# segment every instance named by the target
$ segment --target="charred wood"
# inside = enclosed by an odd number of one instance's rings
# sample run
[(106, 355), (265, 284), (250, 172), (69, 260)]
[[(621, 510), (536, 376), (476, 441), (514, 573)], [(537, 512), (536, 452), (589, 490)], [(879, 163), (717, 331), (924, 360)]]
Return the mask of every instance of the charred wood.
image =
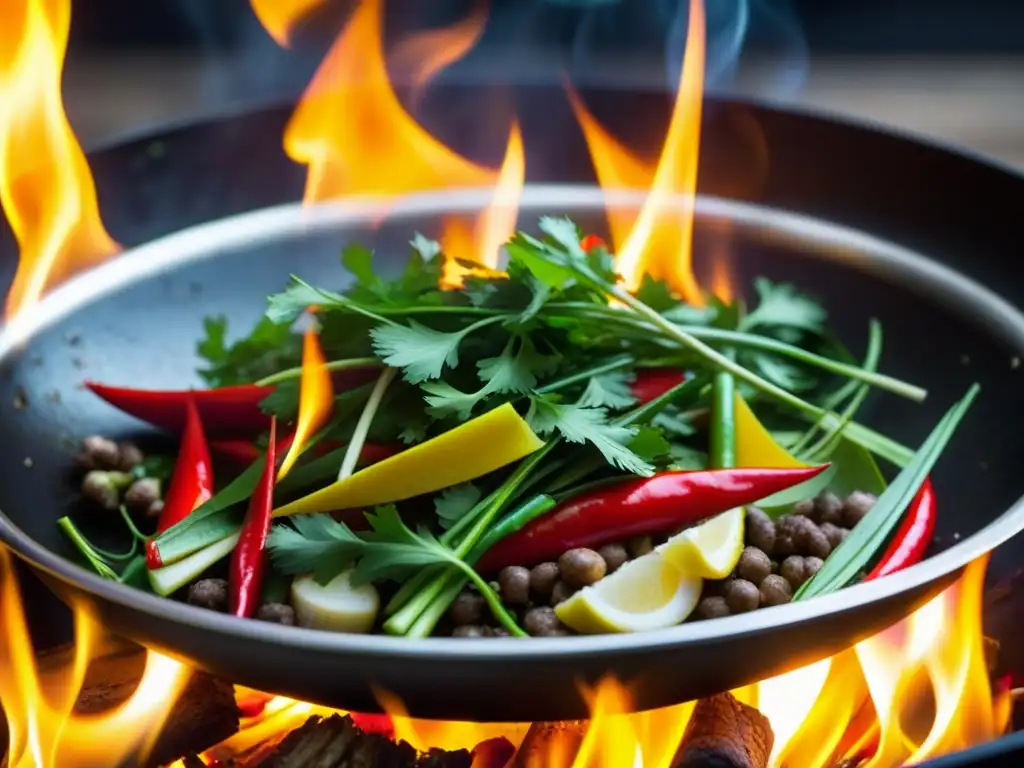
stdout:
[(732, 694), (723, 693), (700, 700), (696, 705), (674, 762), (675, 768), (767, 768), (774, 740), (774, 736), (768, 719), (756, 709), (740, 702)]
[(545, 766), (552, 763), (546, 757), (552, 755), (564, 756), (570, 766), (573, 757), (578, 753), (590, 721), (584, 720), (565, 721), (533, 723), (516, 752), (512, 768), (530, 768), (536, 766)]

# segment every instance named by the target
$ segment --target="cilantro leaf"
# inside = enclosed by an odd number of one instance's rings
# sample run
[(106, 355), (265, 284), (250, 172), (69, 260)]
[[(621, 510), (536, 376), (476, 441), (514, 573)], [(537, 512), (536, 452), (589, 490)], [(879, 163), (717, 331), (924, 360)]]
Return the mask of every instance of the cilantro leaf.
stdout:
[(269, 533), (267, 544), (269, 555), (275, 567), (285, 574), (300, 574), (312, 571), (317, 582), (324, 584), (333, 579), (366, 550), (366, 543), (342, 523), (335, 520), (328, 514), (294, 515), (288, 524), (274, 526)]
[(296, 365), (301, 358), (300, 338), (291, 332), (289, 325), (276, 323), (264, 316), (258, 321), (247, 336), (230, 345), (226, 344), (228, 323), (224, 316), (215, 316), (204, 319), (205, 337), (197, 343), (197, 354), (210, 364), (197, 371), (209, 387), (217, 387), (250, 383), (279, 370)]
[(352, 575), (352, 583), (357, 585), (380, 580), (400, 580), (413, 574), (425, 566), (449, 562), (459, 562), (455, 555), (428, 532), (424, 530), (416, 533), (409, 529), (401, 519), (394, 504), (378, 507), (366, 516), (372, 530), (364, 534), (367, 545)]
[(670, 456), (672, 460), (672, 468), (680, 470), (703, 470), (708, 468), (709, 462), (707, 453), (683, 444), (672, 444), (670, 452)]
[(374, 349), (386, 364), (402, 369), (405, 380), (414, 383), (439, 378), (445, 365), (456, 368), (459, 360), (459, 346), (468, 330), (449, 332), (438, 331), (411, 320), (408, 325), (396, 324), (376, 327), (370, 331)]
[(814, 388), (818, 382), (818, 378), (811, 373), (807, 369), (782, 360), (775, 356), (763, 354), (745, 356), (762, 377), (790, 391), (807, 391)]
[(567, 441), (575, 443), (589, 443), (595, 446), (609, 463), (624, 471), (643, 476), (653, 475), (654, 468), (626, 447), (638, 431), (634, 428), (619, 426), (609, 423), (607, 410), (603, 408), (588, 408), (577, 405), (560, 403), (550, 397), (531, 397), (531, 407), (526, 419), (539, 435), (545, 435), (557, 430)]
[(473, 483), (464, 483), (446, 489), (434, 498), (435, 511), (443, 528), (447, 529), (472, 509), (482, 499), (482, 493)]
[(645, 426), (639, 429), (629, 444), (629, 448), (642, 459), (653, 462), (671, 454), (672, 446), (657, 427)]
[(361, 285), (376, 293), (383, 282), (377, 274), (373, 264), (373, 251), (358, 243), (352, 243), (343, 248), (341, 256), (342, 263)]
[(623, 371), (613, 371), (590, 379), (584, 392), (578, 401), (578, 405), (589, 407), (604, 407), (615, 410), (619, 410), (631, 407), (639, 401), (630, 388), (631, 375)]
[(441, 253), (442, 249), (439, 242), (425, 237), (422, 233), (416, 232), (410, 244), (423, 260), (428, 262), (433, 260)]
[(759, 297), (759, 305), (743, 320), (742, 329), (747, 330), (760, 326), (783, 326), (795, 328), (813, 333), (822, 333), (827, 312), (817, 303), (806, 295), (799, 293), (793, 285), (784, 283), (777, 284), (763, 277), (759, 277), (754, 280), (754, 285)]
[(694, 435), (697, 431), (695, 426), (682, 418), (682, 415), (678, 408), (669, 407), (654, 416), (651, 420), (651, 425), (657, 427), (665, 433), (679, 437), (686, 437)]
[(475, 392), (467, 393), (460, 390), (445, 381), (430, 381), (422, 384), (421, 389), (425, 392), (424, 399), (427, 403), (430, 415), (440, 419), (454, 415), (464, 422), (470, 418), (473, 408), (487, 396), (488, 392), (486, 386)]

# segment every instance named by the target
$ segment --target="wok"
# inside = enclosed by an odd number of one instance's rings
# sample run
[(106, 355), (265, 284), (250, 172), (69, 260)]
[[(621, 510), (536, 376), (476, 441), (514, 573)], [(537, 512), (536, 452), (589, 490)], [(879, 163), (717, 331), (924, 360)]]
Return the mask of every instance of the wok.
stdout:
[[(241, 114), (123, 143), (92, 157), (105, 218), (115, 237), (136, 248), (52, 292), (31, 316), (6, 328), (0, 341), (0, 536), (63, 601), (84, 604), (115, 632), (241, 684), (343, 708), (374, 711), (379, 689), (398, 695), (412, 714), (430, 718), (519, 721), (574, 718), (587, 713), (578, 685), (611, 672), (630, 684), (638, 708), (663, 706), (738, 686), (826, 656), (895, 622), (952, 582), (966, 563), (1006, 541), (1024, 526), (1020, 456), (1024, 455), (1024, 400), (1019, 398), (1024, 319), (1012, 306), (1024, 297), (1016, 266), (1024, 222), (1009, 206), (1024, 193), (1024, 181), (1012, 172), (952, 151), (872, 129), (746, 103), (712, 101), (705, 111), (697, 234), (698, 272), (708, 273), (706, 253), (728, 251), (738, 286), (759, 274), (793, 281), (824, 299), (836, 330), (859, 353), (870, 316), (885, 324), (884, 370), (930, 388), (930, 398), (920, 406), (873, 394), (863, 412), (864, 420), (916, 445), (955, 398), (978, 380), (983, 391), (934, 472), (941, 512), (933, 557), (899, 574), (811, 601), (645, 634), (521, 640), (405, 639), (325, 633), (241, 620), (159, 598), (102, 580), (80, 567), (53, 521), (74, 509), (71, 469), (77, 440), (90, 433), (152, 437), (144, 426), (112, 409), (79, 387), (83, 378), (157, 389), (197, 385), (194, 349), (204, 315), (223, 312), (236, 332), (245, 331), (292, 271), (314, 282), (344, 285), (336, 252), (354, 238), (405, 258), (411, 232), (435, 233), (441, 213), (477, 210), (489, 197), (475, 190), (409, 197), (396, 204), (378, 229), (372, 204), (356, 202), (299, 210), (303, 173), (282, 155), (279, 144), (287, 108)], [(531, 227), (540, 214), (565, 213), (602, 232), (602, 197), (594, 187), (586, 152), (563, 99), (555, 89), (531, 88), (520, 93), (531, 183), (524, 196), (519, 223)], [(585, 95), (595, 112), (633, 145), (654, 144), (670, 107), (664, 94), (591, 91)], [(440, 102), (458, 124), (457, 104), (483, 98), (472, 89), (448, 88)], [(1020, 553), (1013, 541), (993, 559), (992, 572), (1009, 567)], [(109, 528), (84, 522), (87, 533), (114, 548)], [(476, 150), (457, 129), (445, 138), (467, 154)], [(636, 198), (622, 194), (612, 202), (630, 206)], [(51, 616), (52, 605), (39, 603), (35, 613)]]

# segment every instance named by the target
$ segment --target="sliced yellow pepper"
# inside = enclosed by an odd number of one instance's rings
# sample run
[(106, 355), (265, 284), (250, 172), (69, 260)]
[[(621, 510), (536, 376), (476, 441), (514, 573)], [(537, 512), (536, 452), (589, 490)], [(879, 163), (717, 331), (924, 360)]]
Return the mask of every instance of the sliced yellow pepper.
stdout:
[(366, 468), (345, 479), (274, 510), (274, 517), (365, 507), (411, 498), (472, 480), (516, 461), (541, 448), (544, 444), (510, 404), (506, 403), (439, 436)]
[(809, 466), (797, 459), (776, 442), (767, 429), (763, 426), (744, 399), (737, 393), (735, 397), (734, 413), (735, 433), (735, 462), (737, 467), (748, 468), (799, 468)]

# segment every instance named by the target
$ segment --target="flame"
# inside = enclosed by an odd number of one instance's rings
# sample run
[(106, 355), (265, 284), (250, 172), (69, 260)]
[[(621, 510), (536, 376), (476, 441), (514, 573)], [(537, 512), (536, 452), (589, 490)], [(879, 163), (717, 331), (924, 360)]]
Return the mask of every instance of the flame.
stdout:
[(277, 478), (278, 482), (285, 477), (298, 459), (306, 443), (318, 429), (324, 425), (332, 410), (334, 394), (332, 380), (319, 339), (318, 329), (310, 327), (304, 333), (300, 381), (299, 409), (294, 438), (282, 463)]
[[(284, 149), (290, 158), (309, 167), (303, 202), (308, 204), (353, 195), (390, 198), (403, 194), (462, 186), (492, 186), (497, 173), (459, 156), (419, 125), (403, 108), (390, 82), (382, 48), (382, 0), (366, 0), (358, 5), (348, 24), (323, 61), (284, 131)], [(449, 46), (459, 45), (449, 37), (443, 40)], [(470, 37), (470, 32), (463, 28), (463, 36)]]
[(629, 291), (638, 289), (645, 274), (666, 282), (686, 300), (697, 305), (704, 304), (692, 267), (692, 240), (702, 107), (705, 54), (705, 20), (702, 0), (691, 0), (689, 22), (681, 79), (661, 155), (655, 167), (646, 166), (597, 124), (578, 98), (571, 94), (572, 102), (589, 148), (599, 182), (603, 188), (618, 186), (649, 188), (648, 196), (641, 210), (627, 227), (624, 213), (609, 214), (609, 226), (617, 254), (616, 267)]
[(253, 10), (263, 27), (278, 44), (283, 47), (289, 47), (291, 42), (290, 35), (295, 24), (310, 12), (322, 4), (323, 0), (250, 0)]
[(99, 215), (96, 192), (90, 169), (64, 112), (61, 94), (61, 78), (70, 22), (70, 0), (27, 0), (6, 5), (0, 31), (0, 176), (0, 201), (19, 246), (18, 268), (6, 301), (6, 317), (10, 319), (37, 303), (46, 288), (117, 252), (119, 248), (107, 233)]
[(0, 548), (0, 698), (10, 731), (6, 764), (11, 768), (72, 768), (76, 766), (121, 764), (134, 756), (145, 756), (152, 747), (163, 723), (189, 679), (190, 672), (176, 661), (148, 651), (144, 672), (136, 690), (126, 702), (101, 714), (82, 715), (74, 711), (91, 660), (104, 640), (103, 628), (81, 607), (74, 610), (76, 637), (75, 653), (70, 668), (42, 674), (37, 666), (24, 613), (18, 581), (9, 553)]

